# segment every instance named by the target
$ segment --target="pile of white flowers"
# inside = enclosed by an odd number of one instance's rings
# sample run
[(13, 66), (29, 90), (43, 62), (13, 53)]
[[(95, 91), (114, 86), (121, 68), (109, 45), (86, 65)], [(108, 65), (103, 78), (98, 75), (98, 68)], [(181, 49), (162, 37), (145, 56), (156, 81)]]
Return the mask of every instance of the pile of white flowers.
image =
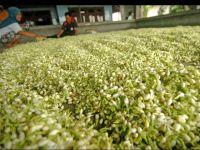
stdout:
[(0, 149), (4, 148), (33, 149), (38, 148), (61, 149), (109, 149), (113, 148), (130, 149), (169, 149), (174, 148), (178, 149), (195, 148), (200, 149), (200, 35), (200, 27), (191, 27), (180, 27), (153, 29), (136, 29), (90, 35), (82, 35), (57, 39), (50, 39), (43, 41), (21, 45), (6, 51), (0, 55)]

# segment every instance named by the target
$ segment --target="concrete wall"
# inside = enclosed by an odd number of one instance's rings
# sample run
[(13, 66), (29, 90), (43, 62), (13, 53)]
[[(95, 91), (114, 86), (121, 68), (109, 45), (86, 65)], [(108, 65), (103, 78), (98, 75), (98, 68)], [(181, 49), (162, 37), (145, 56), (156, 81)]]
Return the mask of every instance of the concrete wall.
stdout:
[(143, 16), (143, 6), (141, 5), (136, 5), (136, 19), (142, 18)]
[(56, 5), (56, 7), (59, 19), (59, 23), (62, 24), (63, 24), (63, 23), (65, 20), (65, 15), (64, 17), (65, 12), (68, 12), (68, 6), (66, 5)]
[(56, 10), (55, 8), (50, 11), (53, 25), (58, 25), (59, 24), (58, 20), (59, 21)]
[(154, 27), (170, 27), (182, 25), (200, 25), (200, 11), (199, 9), (197, 10), (193, 10), (182, 12), (177, 13), (173, 14), (170, 14), (159, 16), (154, 17), (146, 18), (137, 19), (136, 22), (136, 28)]
[(105, 21), (112, 21), (112, 5), (105, 5), (104, 7)]
[(126, 14), (125, 9), (125, 5), (120, 5), (120, 9), (121, 17), (122, 20), (126, 20)]

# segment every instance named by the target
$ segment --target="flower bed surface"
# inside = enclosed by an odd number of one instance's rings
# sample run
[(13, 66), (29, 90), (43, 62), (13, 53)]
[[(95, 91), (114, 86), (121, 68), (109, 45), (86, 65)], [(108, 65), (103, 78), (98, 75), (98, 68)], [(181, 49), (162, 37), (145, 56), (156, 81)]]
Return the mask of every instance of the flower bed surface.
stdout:
[(182, 27), (164, 28), (156, 29), (152, 28), (103, 33), (92, 35), (82, 35), (57, 39), (51, 39), (34, 43), (25, 44), (8, 50), (0, 55), (0, 148), (24, 148), (28, 149), (43, 148), (59, 149), (63, 148), (96, 149), (108, 149), (112, 148), (133, 149), (139, 148), (144, 149), (170, 149), (174, 148), (181, 149), (192, 148), (200, 149), (200, 33), (200, 27), (189, 27)]

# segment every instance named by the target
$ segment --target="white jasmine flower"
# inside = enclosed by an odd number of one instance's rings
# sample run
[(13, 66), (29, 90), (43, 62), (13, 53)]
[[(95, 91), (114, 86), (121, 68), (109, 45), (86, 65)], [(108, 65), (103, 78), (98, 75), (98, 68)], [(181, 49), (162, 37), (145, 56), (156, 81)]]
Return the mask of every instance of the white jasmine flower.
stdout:
[(179, 132), (181, 130), (182, 126), (180, 124), (176, 123), (174, 127), (175, 129), (175, 131)]
[(54, 130), (50, 132), (49, 135), (55, 135), (60, 131), (58, 130)]
[(125, 104), (128, 105), (129, 103), (129, 99), (126, 97), (124, 100)]
[(137, 132), (136, 128), (131, 128), (131, 133), (136, 133)]
[(145, 109), (145, 104), (143, 103), (139, 103), (138, 106), (143, 109), (144, 107)]
[(181, 123), (185, 123), (186, 121), (189, 117), (186, 115), (179, 115), (178, 117), (178, 121)]

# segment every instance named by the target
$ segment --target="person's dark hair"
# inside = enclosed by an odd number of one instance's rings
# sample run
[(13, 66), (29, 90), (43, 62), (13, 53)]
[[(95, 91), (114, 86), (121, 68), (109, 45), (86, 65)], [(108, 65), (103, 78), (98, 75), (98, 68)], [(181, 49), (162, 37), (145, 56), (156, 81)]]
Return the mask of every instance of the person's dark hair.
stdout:
[(132, 13), (133, 12), (129, 12), (129, 17)]
[(65, 16), (69, 15), (71, 18), (71, 12), (67, 12), (66, 11)]

